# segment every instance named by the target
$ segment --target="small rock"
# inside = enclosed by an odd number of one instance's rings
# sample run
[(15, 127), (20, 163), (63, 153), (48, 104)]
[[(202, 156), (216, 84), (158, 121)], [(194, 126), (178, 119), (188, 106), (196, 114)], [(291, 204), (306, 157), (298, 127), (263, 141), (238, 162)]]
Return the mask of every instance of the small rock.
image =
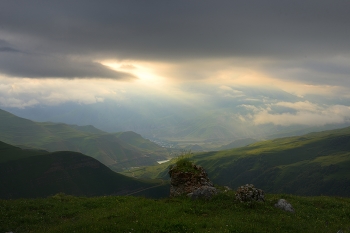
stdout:
[(291, 204), (289, 203), (284, 199), (280, 199), (275, 205), (275, 207), (279, 208), (286, 211), (294, 213), (295, 211)]
[(247, 185), (240, 186), (237, 190), (235, 195), (237, 200), (238, 200), (241, 202), (263, 201), (265, 201), (264, 196), (264, 191), (260, 189), (255, 188), (253, 184), (245, 184)]

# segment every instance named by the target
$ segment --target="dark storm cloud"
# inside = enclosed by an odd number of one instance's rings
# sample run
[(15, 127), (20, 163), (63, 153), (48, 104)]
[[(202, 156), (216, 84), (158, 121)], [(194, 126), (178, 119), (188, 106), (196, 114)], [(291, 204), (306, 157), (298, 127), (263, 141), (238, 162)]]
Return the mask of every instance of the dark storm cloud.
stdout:
[(341, 86), (345, 86), (350, 87), (350, 77), (349, 79), (350, 69), (349, 65), (350, 63), (350, 57), (334, 57), (327, 57), (315, 58), (311, 59), (305, 58), (297, 60), (277, 61), (272, 64), (265, 65), (262, 69), (268, 72), (274, 76), (280, 79), (286, 79), (298, 81), (307, 84), (332, 85)]
[(20, 51), (12, 47), (11, 44), (4, 40), (1, 40), (0, 38), (0, 53), (16, 53), (20, 52)]
[(9, 47), (0, 47), (0, 52), (4, 52), (15, 53), (19, 52), (19, 51), (13, 48)]
[[(14, 1), (6, 0), (0, 2), (0, 26), (1, 34), (7, 35), (14, 40), (10, 42), (19, 46), (27, 51), (60, 56), (84, 56), (93, 59), (109, 58), (128, 59), (146, 59), (155, 60), (210, 57), (269, 57), (275, 59), (292, 59), (308, 56), (327, 56), (339, 54), (349, 54), (350, 50), (350, 15), (348, 11), (350, 4), (347, 0), (307, 0), (285, 1), (281, 0), (255, 1), (248, 0), (242, 1), (186, 1), (182, 0), (174, 1), (81, 1), (46, 1), (22, 0)], [(0, 56), (5, 56), (2, 52)]]
[(34, 52), (21, 51), (5, 40), (0, 40), (0, 73), (4, 73), (8, 75), (17, 77), (40, 78), (94, 78), (125, 79), (136, 78), (132, 75), (124, 72), (118, 72), (110, 69), (98, 63), (86, 59), (69, 57), (69, 53), (65, 55), (45, 54)]
[(8, 75), (18, 77), (41, 78), (96, 78), (121, 79), (125, 79), (136, 78), (132, 75), (127, 73), (114, 71), (98, 63), (80, 58), (73, 58), (66, 55), (61, 55), (49, 54), (45, 55), (41, 53), (22, 51), (16, 48), (10, 43), (5, 40), (0, 40), (0, 73), (4, 73)]
[(9, 47), (0, 47), (0, 72), (8, 75), (17, 77), (40, 78), (103, 78), (120, 80), (118, 79), (127, 79), (136, 78), (132, 75), (124, 72), (118, 72), (110, 69), (98, 63), (90, 61), (85, 59), (68, 57), (66, 56), (58, 56), (26, 53)]

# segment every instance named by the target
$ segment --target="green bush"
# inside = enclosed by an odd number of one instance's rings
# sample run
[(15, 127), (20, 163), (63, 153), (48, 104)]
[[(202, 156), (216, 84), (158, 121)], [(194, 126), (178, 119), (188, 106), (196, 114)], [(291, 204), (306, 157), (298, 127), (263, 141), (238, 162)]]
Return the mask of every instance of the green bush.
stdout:
[(190, 172), (195, 173), (195, 174), (200, 172), (201, 171), (197, 170), (193, 163), (189, 158), (188, 155), (181, 155), (183, 156), (179, 156), (175, 164), (175, 166), (173, 166), (169, 169), (173, 169), (180, 172)]

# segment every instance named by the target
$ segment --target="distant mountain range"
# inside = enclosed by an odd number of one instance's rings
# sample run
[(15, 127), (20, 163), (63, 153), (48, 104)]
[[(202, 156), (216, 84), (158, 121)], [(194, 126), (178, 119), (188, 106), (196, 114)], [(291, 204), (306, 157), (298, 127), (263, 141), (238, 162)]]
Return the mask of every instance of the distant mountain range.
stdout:
[(143, 104), (142, 99), (138, 105), (133, 107), (127, 106), (106, 100), (105, 102), (88, 105), (68, 104), (52, 107), (48, 106), (42, 107), (31, 107), (23, 109), (12, 108), (7, 110), (23, 117), (37, 121), (43, 121), (64, 122), (70, 124), (89, 125), (93, 125), (108, 132), (129, 131), (136, 132), (147, 138), (167, 140), (175, 140), (179, 139), (192, 140), (223, 140), (229, 142), (244, 137), (248, 137), (259, 133), (264, 134), (267, 130), (252, 130), (251, 126), (247, 125), (242, 125), (240, 120), (236, 115), (231, 114), (224, 110), (210, 110), (206, 109), (200, 110), (196, 107), (191, 105), (176, 104), (168, 105), (160, 105), (156, 102), (152, 104), (147, 102)]
[(18, 117), (6, 111), (0, 110), (0, 140), (13, 145), (17, 145), (23, 148), (33, 148), (46, 150), (51, 152), (58, 151), (71, 151), (80, 152), (96, 159), (115, 170), (119, 171), (126, 168), (156, 164), (156, 161), (169, 158), (170, 151), (148, 140), (133, 132), (107, 133), (92, 126), (85, 126), (69, 125), (61, 123), (41, 122), (36, 122), (26, 119)]
[[(254, 143), (247, 146), (228, 150), (200, 153), (192, 155), (191, 160), (205, 168), (213, 182), (220, 185), (227, 185), (234, 189), (246, 183), (251, 183), (269, 193), (285, 193), (303, 195), (324, 195), (345, 196), (350, 197), (350, 127), (340, 129), (307, 134), (302, 136), (282, 138)], [(171, 162), (146, 168), (133, 172), (140, 177), (147, 177), (168, 179), (167, 168)]]
[(168, 186), (159, 181), (143, 181), (121, 175), (112, 171), (104, 165), (95, 159), (77, 152), (63, 151), (50, 153), (40, 150), (27, 150), (12, 146), (0, 141), (0, 198), (10, 199), (17, 198), (30, 198), (45, 197), (62, 192), (66, 194), (80, 196), (122, 195), (135, 194), (151, 197), (163, 197), (168, 195)]
[[(223, 101), (225, 102), (213, 104), (209, 99), (207, 104), (196, 106), (189, 102), (175, 102), (169, 103), (160, 99), (149, 99), (137, 98), (124, 103), (111, 100), (90, 104), (67, 103), (54, 106), (34, 106), (23, 108), (11, 108), (7, 107), (5, 110), (22, 117), (36, 121), (41, 121), (62, 122), (72, 125), (92, 125), (108, 133), (131, 131), (135, 132), (153, 141), (162, 141), (169, 145), (175, 145), (183, 149), (195, 151), (208, 151), (218, 149), (220, 146), (225, 145), (237, 140), (248, 138), (252, 138), (256, 140), (261, 140), (302, 135), (311, 132), (340, 128), (350, 126), (349, 121), (342, 124), (332, 124), (319, 126), (297, 125), (284, 126), (280, 125), (268, 124), (257, 125), (249, 118), (251, 111), (241, 106), (242, 102)], [(283, 100), (289, 102), (294, 102), (301, 101), (300, 98), (285, 92), (280, 92), (276, 93), (269, 90), (264, 90), (260, 89), (255, 90), (261, 96), (268, 96), (272, 99), (283, 96)], [(251, 104), (259, 108), (259, 104), (254, 100)]]

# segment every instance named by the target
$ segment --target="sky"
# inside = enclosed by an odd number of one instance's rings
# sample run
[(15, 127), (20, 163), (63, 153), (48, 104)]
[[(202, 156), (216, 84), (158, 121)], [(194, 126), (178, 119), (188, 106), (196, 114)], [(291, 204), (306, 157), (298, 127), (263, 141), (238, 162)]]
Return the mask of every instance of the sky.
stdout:
[(223, 107), (228, 108), (244, 122), (249, 121), (257, 125), (270, 124), (288, 126), (295, 124), (316, 125), (350, 122), (350, 2), (346, 0), (243, 0), (231, 1), (221, 0), (179, 0), (175, 1), (153, 0), (141, 1), (127, 0), (121, 1), (43, 0), (1, 0), (0, 5), (0, 107), (27, 108), (35, 106), (57, 106), (69, 102), (84, 104), (102, 103), (108, 100), (126, 104), (136, 103), (138, 99), (156, 99), (166, 104), (177, 103), (207, 109)]

